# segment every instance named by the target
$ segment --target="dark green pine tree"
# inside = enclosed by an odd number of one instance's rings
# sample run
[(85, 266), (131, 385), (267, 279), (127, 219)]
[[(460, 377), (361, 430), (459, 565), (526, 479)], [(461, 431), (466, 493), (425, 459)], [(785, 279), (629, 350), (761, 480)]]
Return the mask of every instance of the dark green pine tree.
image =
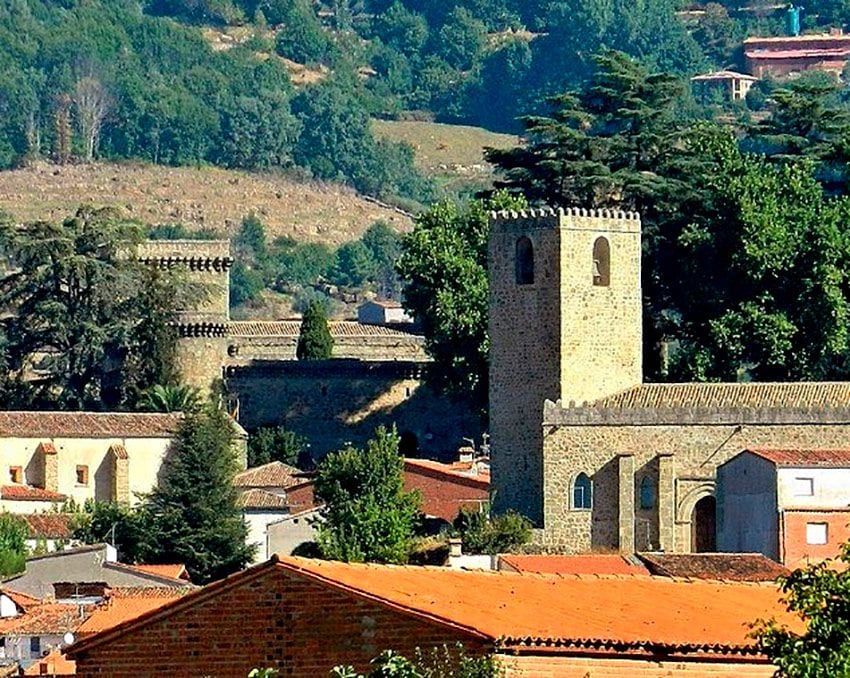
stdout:
[(254, 548), (246, 545), (247, 527), (236, 504), (237, 494), (232, 482), (238, 468), (235, 447), (235, 430), (231, 421), (225, 413), (211, 406), (199, 412), (189, 414), (179, 427), (171, 453), (165, 461), (162, 480), (146, 500), (143, 509), (149, 529), (144, 557), (148, 563), (180, 562), (185, 564), (194, 582), (202, 584), (221, 578), (241, 569), (251, 560)]
[(302, 360), (325, 360), (331, 358), (334, 342), (329, 330), (326, 313), (322, 305), (317, 302), (312, 302), (304, 312), (296, 351), (297, 359)]

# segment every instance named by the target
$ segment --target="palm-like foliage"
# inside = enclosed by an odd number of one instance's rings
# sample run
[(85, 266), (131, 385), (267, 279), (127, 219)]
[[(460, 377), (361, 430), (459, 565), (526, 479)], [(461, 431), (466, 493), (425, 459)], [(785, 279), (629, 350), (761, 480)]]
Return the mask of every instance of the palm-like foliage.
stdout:
[(165, 385), (157, 384), (144, 391), (139, 401), (139, 408), (145, 411), (169, 413), (174, 412), (187, 412), (196, 411), (200, 405), (201, 399), (198, 389), (187, 385)]

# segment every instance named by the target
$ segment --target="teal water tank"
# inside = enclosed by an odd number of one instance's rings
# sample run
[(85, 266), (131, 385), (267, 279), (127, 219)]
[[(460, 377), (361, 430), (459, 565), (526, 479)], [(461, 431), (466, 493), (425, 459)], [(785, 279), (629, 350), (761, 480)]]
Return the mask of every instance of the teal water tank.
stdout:
[(786, 31), (789, 36), (796, 36), (800, 35), (801, 29), (801, 13), (802, 7), (796, 7), (792, 4), (788, 9), (786, 15)]

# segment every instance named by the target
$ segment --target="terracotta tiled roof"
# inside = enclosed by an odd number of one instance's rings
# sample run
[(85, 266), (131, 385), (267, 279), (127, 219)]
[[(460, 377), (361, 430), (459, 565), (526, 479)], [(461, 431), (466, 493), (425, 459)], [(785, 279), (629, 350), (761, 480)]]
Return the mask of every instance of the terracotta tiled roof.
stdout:
[(0, 590), (0, 591), (14, 602), (22, 611), (32, 606), (42, 604), (39, 599), (20, 592), (14, 591), (10, 589), (4, 588)]
[(80, 616), (78, 605), (72, 604), (49, 602), (44, 602), (27, 608), (20, 616), (0, 620), (0, 632), (4, 635), (61, 635), (69, 631), (75, 631), (83, 621)]
[(454, 520), (461, 508), (480, 508), (481, 504), (489, 500), (490, 475), (488, 471), (469, 476), (473, 464), (466, 463), (448, 464), (416, 459), (405, 459), (404, 486), (406, 491), (417, 490), (422, 494), (422, 510), (426, 515), (436, 517), (450, 522)]
[(79, 636), (85, 636), (109, 629), (161, 607), (182, 597), (194, 589), (186, 588), (146, 587), (132, 587), (133, 595), (123, 594), (117, 589), (112, 589), (107, 599), (103, 604), (96, 606), (88, 617), (78, 628)]
[(237, 499), (237, 504), (240, 508), (247, 509), (265, 509), (279, 511), (289, 509), (289, 503), (286, 496), (279, 495), (260, 489), (253, 488), (242, 492)]
[(594, 402), (595, 407), (626, 409), (648, 409), (689, 407), (696, 408), (838, 408), (850, 407), (850, 382), (799, 382), (795, 383), (698, 383), (676, 384), (646, 384), (634, 387)]
[(759, 448), (745, 450), (780, 466), (811, 466), (834, 467), (850, 467), (850, 450), (808, 449), (766, 449)]
[(234, 477), (233, 484), (237, 487), (262, 487), (285, 488), (303, 482), (305, 474), (298, 469), (278, 461), (247, 469), (239, 473)]
[(850, 56), (850, 47), (838, 47), (832, 48), (791, 49), (785, 50), (760, 49), (746, 50), (745, 55), (747, 59), (756, 60), (797, 59), (817, 57), (818, 58), (827, 58), (831, 57), (844, 58)]
[(142, 572), (175, 579), (184, 579), (188, 580), (188, 574), (185, 565), (181, 564), (138, 564), (131, 567)]
[[(301, 322), (297, 320), (288, 321), (232, 321), (229, 325), (229, 336), (240, 338), (273, 337), (298, 339)], [(382, 337), (409, 338), (419, 335), (393, 327), (364, 324), (354, 321), (332, 321), (327, 324), (333, 338)]]
[(26, 514), (21, 516), (27, 524), (29, 529), (29, 538), (34, 539), (38, 538), (53, 539), (68, 539), (71, 535), (71, 522), (73, 518), (73, 514), (67, 513), (58, 513), (44, 512), (46, 513)]
[(76, 676), (76, 662), (67, 659), (58, 649), (53, 649), (47, 655), (28, 667), (22, 674), (26, 676)]
[(0, 411), (0, 436), (27, 438), (38, 437), (69, 438), (171, 437), (182, 419), (182, 414), (140, 413), (43, 412)]
[(47, 501), (60, 502), (65, 500), (66, 496), (62, 494), (48, 490), (27, 485), (17, 484), (11, 484), (0, 487), (0, 499), (6, 500), (23, 501)]
[(773, 616), (799, 630), (802, 623), (782, 606), (778, 589), (770, 584), (688, 581), (657, 577), (621, 576), (567, 576), (447, 570), (443, 568), (365, 565), (289, 557), (280, 558), (280, 566), (340, 588), (480, 633), (487, 638), (544, 639), (570, 643), (597, 640), (634, 646), (651, 643), (671, 648), (694, 647), (720, 652), (753, 647), (748, 625), (755, 619)]
[(664, 576), (735, 581), (764, 582), (774, 582), (779, 577), (790, 573), (786, 568), (761, 554), (735, 554), (719, 553), (685, 554), (642, 553), (638, 556), (644, 561), (652, 574)]
[(373, 304), (383, 308), (394, 309), (404, 308), (400, 302), (393, 300), (373, 299), (363, 303), (365, 304)]
[(499, 556), (500, 568), (509, 571), (529, 573), (543, 573), (569, 575), (648, 575), (649, 571), (642, 562), (633, 557), (615, 554), (561, 555), (520, 555), (506, 554)]
[(110, 446), (109, 451), (116, 459), (120, 459), (124, 460), (128, 459), (128, 454), (126, 448), (123, 444), (117, 444), (117, 443)]

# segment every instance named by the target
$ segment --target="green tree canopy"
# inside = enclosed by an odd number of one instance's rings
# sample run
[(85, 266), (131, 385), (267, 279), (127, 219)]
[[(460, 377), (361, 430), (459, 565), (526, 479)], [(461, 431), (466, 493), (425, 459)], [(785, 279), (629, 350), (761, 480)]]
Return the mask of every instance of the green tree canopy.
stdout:
[(26, 541), (29, 536), (28, 524), (19, 516), (3, 511), (0, 515), (0, 576), (7, 577), (22, 572), (25, 568), (27, 553)]
[(158, 485), (145, 500), (143, 511), (147, 531), (142, 555), (146, 562), (180, 562), (185, 564), (194, 582), (202, 584), (218, 579), (241, 569), (251, 560), (253, 548), (246, 545), (247, 527), (236, 503), (237, 494), (232, 482), (237, 469), (235, 431), (232, 420), (223, 412), (210, 406), (201, 411), (188, 414), (181, 423), (174, 440), (172, 449), (163, 466), (162, 477)]
[(319, 466), (315, 487), (316, 496), (324, 503), (321, 513), (322, 520), (318, 523), (317, 542), (324, 558), (356, 562), (406, 563), (419, 512), (420, 498), (417, 492), (409, 493), (404, 491), (403, 460), (398, 450), (399, 438), (396, 432), (380, 427), (363, 450), (351, 447), (327, 455)]
[(413, 232), (404, 237), (398, 271), (404, 282), (403, 292), (404, 306), (420, 324), (425, 336), (425, 346), (434, 363), (428, 374), (429, 381), (439, 391), (471, 398), (476, 405), (484, 407), (487, 399), (489, 345), (487, 335), (488, 310), (487, 245), (489, 230), (489, 210), (508, 209), (522, 209), (526, 204), (522, 198), (500, 193), (486, 201), (475, 201), (464, 207), (448, 201), (439, 203), (418, 217)]
[(334, 342), (329, 330), (325, 308), (318, 302), (311, 302), (303, 314), (296, 351), (296, 355), (299, 360), (326, 360), (331, 358)]
[(139, 263), (133, 253), (139, 238), (139, 228), (120, 219), (111, 209), (83, 208), (62, 223), (37, 222), (18, 227), (7, 224), (0, 233), (0, 239), (11, 270), (0, 280), (0, 304), (10, 312), (0, 323), (6, 341), (5, 353), (12, 380), (20, 382), (15, 392), (24, 402), (7, 401), (7, 406), (49, 405), (73, 409), (131, 406), (140, 392), (154, 383), (169, 382), (174, 376), (173, 355), (175, 336), (168, 324), (174, 310), (189, 293), (176, 278), (151, 269)]
[(254, 430), (249, 434), (248, 449), (248, 466), (253, 467), (277, 461), (308, 471), (312, 466), (312, 461), (310, 457), (306, 438), (295, 433), (282, 426), (265, 426)]

